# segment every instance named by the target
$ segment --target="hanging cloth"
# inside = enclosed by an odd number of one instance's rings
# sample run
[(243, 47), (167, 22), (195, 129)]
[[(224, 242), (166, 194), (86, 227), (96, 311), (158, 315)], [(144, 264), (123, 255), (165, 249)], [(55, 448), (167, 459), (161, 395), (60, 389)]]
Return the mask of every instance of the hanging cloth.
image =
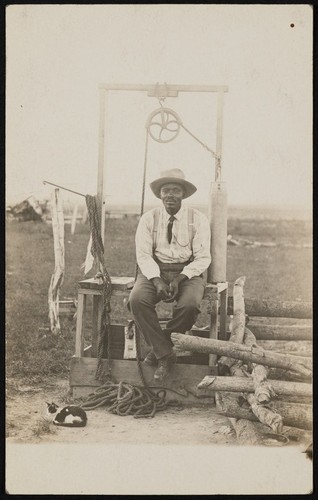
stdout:
[(84, 269), (84, 273), (85, 275), (93, 268), (94, 262), (94, 258), (92, 254), (92, 234), (90, 234), (90, 236), (87, 248), (86, 258), (84, 263), (82, 267)]
[(52, 194), (51, 199), (51, 208), (52, 224), (54, 244), (54, 249), (55, 265), (54, 274), (52, 275), (48, 293), (50, 328), (52, 333), (57, 334), (60, 332), (59, 310), (59, 294), (60, 288), (64, 280), (65, 264), (64, 237), (64, 219), (62, 202), (59, 193), (59, 189), (55, 189)]

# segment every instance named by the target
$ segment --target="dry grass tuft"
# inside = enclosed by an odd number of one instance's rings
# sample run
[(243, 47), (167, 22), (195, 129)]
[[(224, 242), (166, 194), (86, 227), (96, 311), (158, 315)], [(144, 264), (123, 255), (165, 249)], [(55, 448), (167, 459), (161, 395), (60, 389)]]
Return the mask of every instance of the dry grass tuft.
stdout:
[(32, 427), (32, 432), (34, 436), (38, 437), (38, 438), (44, 435), (52, 434), (56, 434), (57, 430), (53, 425), (52, 422), (46, 421), (46, 420), (42, 418), (37, 421), (37, 422), (33, 428)]

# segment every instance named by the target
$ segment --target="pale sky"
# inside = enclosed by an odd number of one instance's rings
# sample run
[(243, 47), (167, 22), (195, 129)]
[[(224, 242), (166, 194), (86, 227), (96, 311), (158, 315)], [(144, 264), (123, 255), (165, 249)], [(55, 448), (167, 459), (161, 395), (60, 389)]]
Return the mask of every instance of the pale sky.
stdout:
[[(19, 201), (34, 193), (38, 198), (49, 197), (52, 189), (41, 183), (45, 179), (86, 194), (96, 194), (97, 178), (99, 102), (98, 87), (100, 83), (152, 84), (156, 83), (210, 85), (226, 85), (230, 88), (224, 100), (222, 179), (227, 182), (228, 200), (230, 205), (255, 204), (310, 208), (312, 199), (312, 8), (303, 5), (12, 5), (7, 8), (6, 186), (8, 202)], [(145, 124), (149, 114), (159, 107), (158, 100), (147, 96), (146, 92), (110, 92), (108, 97), (105, 190), (112, 202), (139, 203), (140, 199), (145, 143)], [(198, 191), (191, 199), (196, 203), (207, 203), (210, 184), (214, 176), (214, 161), (208, 152), (181, 130), (177, 138), (166, 145), (149, 140), (147, 183), (158, 176), (161, 170), (173, 167), (183, 168), (187, 178), (197, 186)], [(164, 104), (177, 112), (185, 125), (211, 148), (215, 150), (216, 94), (198, 94), (180, 93), (178, 98), (168, 98)], [(153, 203), (156, 199), (147, 187), (146, 202)]]

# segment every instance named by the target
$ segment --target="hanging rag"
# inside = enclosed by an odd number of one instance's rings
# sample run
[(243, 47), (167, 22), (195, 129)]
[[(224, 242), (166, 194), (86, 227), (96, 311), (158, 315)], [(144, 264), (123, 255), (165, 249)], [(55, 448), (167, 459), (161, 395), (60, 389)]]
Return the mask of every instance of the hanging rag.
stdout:
[(48, 293), (50, 328), (52, 333), (57, 334), (60, 332), (59, 310), (59, 294), (60, 288), (64, 280), (65, 263), (64, 240), (64, 219), (62, 202), (59, 193), (59, 189), (55, 189), (52, 194), (51, 199), (51, 208), (52, 224), (54, 244), (54, 249), (55, 265), (54, 274), (52, 275)]
[(94, 262), (94, 258), (92, 254), (92, 234), (90, 234), (89, 242), (88, 243), (85, 261), (82, 267), (85, 275), (93, 268)]

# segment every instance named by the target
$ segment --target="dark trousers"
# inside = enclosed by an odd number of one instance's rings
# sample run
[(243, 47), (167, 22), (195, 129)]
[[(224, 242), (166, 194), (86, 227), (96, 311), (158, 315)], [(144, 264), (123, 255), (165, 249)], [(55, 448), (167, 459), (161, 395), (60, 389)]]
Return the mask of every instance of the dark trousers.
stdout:
[[(152, 346), (155, 356), (159, 359), (171, 352), (173, 344), (170, 339), (170, 334), (173, 332), (184, 333), (192, 328), (200, 311), (200, 305), (205, 289), (206, 280), (202, 275), (185, 280), (179, 284), (179, 294), (176, 302), (173, 306), (173, 312), (172, 319), (169, 320), (164, 331), (160, 326), (155, 306), (159, 302), (153, 283), (149, 280), (139, 271), (137, 279), (129, 298), (128, 306), (132, 313), (136, 324), (148, 345)], [(169, 284), (174, 277), (178, 275), (180, 271), (166, 271), (161, 270), (161, 277)]]

